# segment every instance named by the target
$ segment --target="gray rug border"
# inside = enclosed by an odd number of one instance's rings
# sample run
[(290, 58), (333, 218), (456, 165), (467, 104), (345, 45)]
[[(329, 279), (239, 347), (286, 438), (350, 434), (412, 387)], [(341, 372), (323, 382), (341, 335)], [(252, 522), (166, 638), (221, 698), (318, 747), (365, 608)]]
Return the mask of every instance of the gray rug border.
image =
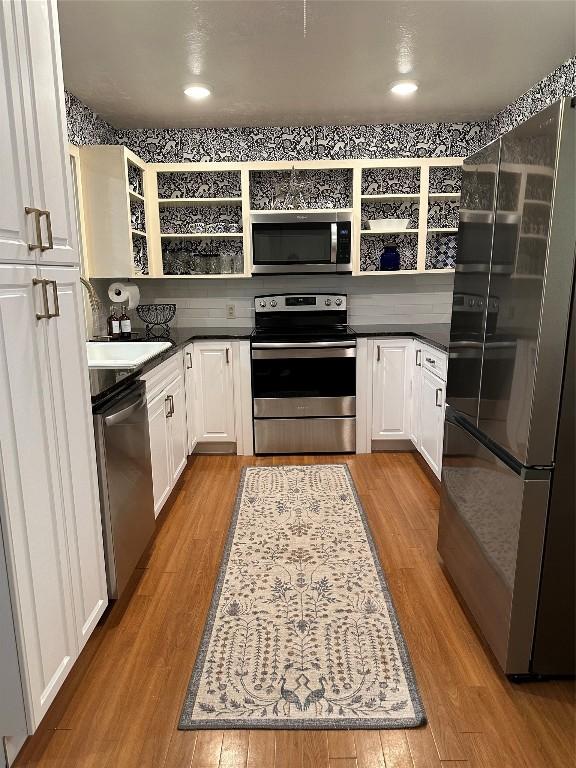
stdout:
[[(280, 730), (388, 730), (419, 727), (428, 723), (417, 686), (414, 670), (380, 560), (378, 556), (366, 514), (349, 468), (347, 464), (332, 463), (328, 464), (305, 464), (251, 465), (242, 468), (231, 522), (208, 614), (206, 619), (202, 637), (187, 690), (177, 730), (258, 730), (263, 729)], [(415, 714), (414, 718), (381, 719), (369, 718), (293, 719), (289, 721), (270, 719), (249, 722), (245, 719), (211, 720), (191, 720), (192, 714), (204, 667), (222, 591), (238, 520), (247, 471), (256, 468), (281, 468), (287, 467), (342, 467), (345, 471), (357, 505), (389, 613)]]

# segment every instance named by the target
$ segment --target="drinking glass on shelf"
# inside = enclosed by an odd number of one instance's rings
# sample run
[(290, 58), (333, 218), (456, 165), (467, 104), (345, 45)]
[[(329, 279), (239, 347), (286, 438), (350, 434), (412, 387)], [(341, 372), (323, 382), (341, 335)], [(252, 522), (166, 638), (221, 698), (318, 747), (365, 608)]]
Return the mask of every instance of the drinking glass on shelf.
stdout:
[(209, 266), (208, 273), (213, 275), (220, 274), (221, 270), (221, 258), (220, 254), (210, 254), (208, 258)]

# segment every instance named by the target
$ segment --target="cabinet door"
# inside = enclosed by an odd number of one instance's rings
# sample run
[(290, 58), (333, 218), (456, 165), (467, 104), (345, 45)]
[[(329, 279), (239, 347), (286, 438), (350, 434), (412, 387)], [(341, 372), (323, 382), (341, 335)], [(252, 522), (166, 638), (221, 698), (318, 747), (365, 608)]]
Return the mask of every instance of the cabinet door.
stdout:
[(372, 439), (410, 439), (410, 415), (409, 400), (410, 370), (412, 342), (407, 340), (389, 341), (374, 340), (373, 345), (373, 402)]
[(66, 677), (77, 655), (77, 642), (74, 620), (70, 566), (67, 549), (63, 502), (57, 459), (58, 443), (53, 424), (53, 402), (45, 345), (46, 325), (53, 321), (35, 318), (43, 310), (39, 287), (31, 284), (36, 275), (36, 267), (0, 265), (0, 446), (2, 465), (0, 511), (15, 599), (14, 603), (22, 649), (22, 674), (32, 730), (36, 728)]
[(169, 434), (168, 422), (169, 402), (164, 390), (157, 397), (148, 404), (148, 413), (154, 500), (154, 509), (156, 518), (170, 493), (172, 485), (171, 480)]
[(199, 342), (194, 344), (194, 355), (197, 391), (196, 410), (196, 419), (199, 441), (212, 442), (232, 442), (236, 440), (235, 429), (234, 404), (233, 363), (231, 344), (222, 342)]
[(74, 602), (76, 629), (79, 648), (83, 647), (108, 603), (105, 571), (92, 416), (87, 367), (82, 295), (78, 269), (69, 267), (41, 267), (38, 272), (41, 278), (48, 281), (48, 304), (50, 312), (56, 316), (43, 324), (47, 338), (47, 365), (50, 377), (50, 390), (57, 436), (60, 479), (64, 506)]
[(15, 18), (17, 30), (18, 48), (22, 73), (21, 99), (24, 105), (26, 151), (30, 166), (33, 202), (27, 204), (49, 212), (41, 218), (42, 242), (48, 246), (50, 241), (50, 227), (53, 246), (43, 251), (34, 251), (40, 263), (75, 264), (79, 262), (71, 186), (59, 33), (56, 0), (21, 0), (16, 6)]
[(194, 356), (194, 344), (189, 344), (184, 351), (185, 392), (186, 402), (187, 444), (188, 455), (192, 454), (197, 443), (196, 416), (195, 412), (196, 408), (195, 402), (196, 398)]
[(429, 371), (423, 368), (420, 404), (421, 437), (420, 452), (439, 479), (441, 474), (443, 435), (445, 389), (445, 383)]
[(169, 423), (170, 467), (171, 483), (173, 487), (186, 465), (187, 457), (186, 414), (184, 383), (183, 375), (180, 375), (168, 385), (165, 391), (169, 401), (170, 412)]
[(422, 361), (423, 349), (421, 343), (415, 342), (412, 357), (412, 380), (410, 404), (410, 436), (413, 443), (417, 449), (420, 449), (421, 437), (420, 414), (420, 407), (422, 380)]
[(35, 236), (32, 217), (26, 217), (25, 208), (32, 205), (32, 200), (27, 163), (22, 106), (19, 96), (23, 80), (17, 46), (15, 17), (18, 10), (16, 3), (0, 3), (0, 164), (1, 172), (0, 195), (0, 262), (27, 262), (34, 263), (37, 253), (28, 249), (28, 242), (33, 243)]

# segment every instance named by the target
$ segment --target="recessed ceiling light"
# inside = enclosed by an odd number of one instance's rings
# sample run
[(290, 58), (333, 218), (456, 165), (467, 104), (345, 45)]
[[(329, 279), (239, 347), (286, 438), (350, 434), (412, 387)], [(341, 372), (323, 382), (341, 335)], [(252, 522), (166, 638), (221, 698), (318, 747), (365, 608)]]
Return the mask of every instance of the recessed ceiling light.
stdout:
[(184, 91), (185, 95), (194, 100), (202, 100), (209, 96), (211, 93), (210, 89), (203, 85), (193, 85), (188, 87)]
[(410, 95), (418, 90), (418, 84), (413, 81), (399, 81), (391, 86), (390, 91), (396, 95), (405, 96)]

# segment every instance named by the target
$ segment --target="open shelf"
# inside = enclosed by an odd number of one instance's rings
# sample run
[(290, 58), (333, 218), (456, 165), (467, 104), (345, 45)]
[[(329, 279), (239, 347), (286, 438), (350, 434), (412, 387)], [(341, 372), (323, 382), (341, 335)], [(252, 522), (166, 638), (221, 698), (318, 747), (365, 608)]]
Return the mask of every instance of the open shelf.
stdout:
[(317, 213), (321, 214), (332, 213), (352, 213), (352, 208), (330, 208), (326, 209), (316, 208), (310, 209), (269, 209), (265, 210), (257, 209), (251, 209), (249, 214), (262, 214), (269, 215), (290, 213), (291, 214), (308, 214)]
[(147, 232), (134, 229), (131, 229), (131, 232), (132, 236), (145, 237), (146, 237), (146, 233)]
[(423, 272), (417, 269), (400, 269), (398, 270), (369, 270), (357, 272), (354, 273), (355, 276), (364, 276), (387, 275), (393, 276), (402, 275), (406, 275), (423, 274)]
[(144, 196), (138, 193), (131, 190), (129, 190), (129, 196), (131, 200), (137, 201), (144, 202), (145, 199)]
[(461, 193), (431, 193), (427, 196), (431, 199), (452, 199), (456, 200), (461, 197)]
[(218, 197), (208, 198), (202, 197), (200, 198), (158, 198), (158, 202), (159, 206), (205, 206), (232, 205), (241, 205), (243, 199), (239, 197)]
[(230, 238), (242, 238), (244, 233), (240, 232), (238, 233), (161, 233), (160, 238), (191, 239)]
[[(384, 236), (394, 234), (417, 234), (420, 230), (413, 228), (411, 229), (403, 229), (381, 230), (361, 230), (359, 234), (364, 235)], [(447, 230), (441, 230), (444, 231), (449, 231)]]
[(382, 194), (361, 194), (361, 200), (371, 201), (388, 200), (419, 199), (421, 194), (417, 193), (413, 194), (405, 193), (386, 193)]
[(456, 233), (458, 232), (458, 228), (428, 228), (427, 231), (429, 233)]

